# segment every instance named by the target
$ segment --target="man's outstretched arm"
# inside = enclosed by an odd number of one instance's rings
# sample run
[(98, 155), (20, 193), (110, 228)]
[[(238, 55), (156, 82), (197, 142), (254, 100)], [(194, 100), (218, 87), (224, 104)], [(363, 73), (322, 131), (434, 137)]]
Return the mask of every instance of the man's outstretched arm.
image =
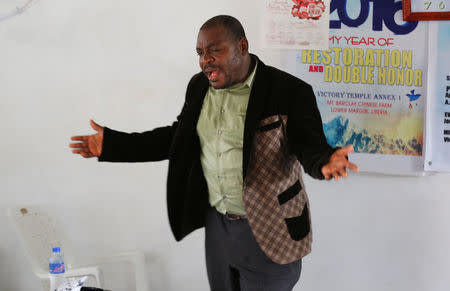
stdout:
[(78, 136), (72, 136), (70, 140), (75, 141), (69, 145), (71, 147), (74, 154), (79, 154), (85, 158), (98, 157), (102, 154), (102, 148), (104, 132), (104, 128), (96, 123), (92, 120), (90, 120), (90, 125), (97, 133), (92, 135)]
[(353, 152), (353, 146), (349, 145), (342, 148), (333, 148), (328, 144), (325, 136), (323, 130), (322, 120), (320, 114), (312, 88), (306, 84), (302, 84), (303, 90), (297, 90), (303, 94), (292, 99), (292, 103), (290, 107), (291, 112), (288, 121), (288, 135), (292, 150), (297, 156), (306, 172), (314, 178), (319, 179), (331, 179), (333, 178), (337, 180), (341, 177), (348, 177), (347, 169), (354, 171), (360, 170), (356, 165), (350, 162), (347, 157), (349, 153)]
[(331, 156), (328, 163), (324, 165), (321, 169), (321, 171), (326, 180), (331, 179), (339, 180), (341, 176), (342, 177), (347, 177), (348, 175), (347, 168), (353, 171), (358, 172), (359, 170), (358, 166), (350, 162), (347, 157), (349, 153), (353, 152), (353, 145), (349, 145), (335, 151)]
[(168, 158), (171, 141), (178, 122), (175, 122), (170, 126), (156, 128), (153, 130), (140, 133), (127, 133), (113, 130), (99, 125), (92, 120), (90, 120), (91, 126), (97, 133), (92, 135), (78, 136), (71, 137), (71, 140), (76, 142), (70, 144), (73, 154), (79, 154), (85, 158), (98, 157), (98, 161), (119, 162), (137, 162), (158, 161), (163, 160)]

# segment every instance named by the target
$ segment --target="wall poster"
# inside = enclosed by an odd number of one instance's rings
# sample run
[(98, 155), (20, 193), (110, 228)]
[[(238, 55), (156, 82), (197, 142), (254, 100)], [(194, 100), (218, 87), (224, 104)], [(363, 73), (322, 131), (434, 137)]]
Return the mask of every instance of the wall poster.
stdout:
[(429, 61), (428, 76), (429, 92), (427, 102), (426, 154), (425, 157), (425, 169), (431, 171), (443, 171), (450, 172), (450, 48), (450, 21), (430, 22), (429, 33)]
[(427, 23), (402, 20), (402, 2), (391, 0), (332, 0), (330, 4), (329, 50), (287, 50), (282, 57), (282, 66), (289, 72), (312, 85), (323, 120), (325, 134), (330, 145), (335, 146), (354, 145), (355, 153), (351, 155), (351, 159), (360, 166), (361, 171), (400, 174), (423, 174), (424, 122), (424, 115), (427, 91)]

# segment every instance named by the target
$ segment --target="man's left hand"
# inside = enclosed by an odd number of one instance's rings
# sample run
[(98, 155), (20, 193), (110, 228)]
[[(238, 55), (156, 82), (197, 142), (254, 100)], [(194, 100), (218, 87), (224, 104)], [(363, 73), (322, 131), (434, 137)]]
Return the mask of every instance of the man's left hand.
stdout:
[(348, 161), (347, 157), (349, 153), (353, 152), (353, 145), (349, 145), (335, 151), (330, 158), (328, 163), (322, 167), (321, 171), (324, 177), (328, 180), (333, 178), (338, 181), (342, 177), (347, 177), (348, 175), (347, 168), (353, 171), (358, 172), (359, 170), (358, 166)]

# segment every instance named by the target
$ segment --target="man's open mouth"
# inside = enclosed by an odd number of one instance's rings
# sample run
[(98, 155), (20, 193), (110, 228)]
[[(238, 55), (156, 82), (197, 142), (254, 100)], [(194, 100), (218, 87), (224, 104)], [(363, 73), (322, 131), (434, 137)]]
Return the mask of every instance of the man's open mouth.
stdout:
[(220, 69), (218, 68), (207, 68), (205, 71), (205, 73), (208, 78), (211, 82), (217, 81), (218, 75), (219, 77)]
[(218, 72), (219, 74), (218, 70), (210, 72), (209, 71), (208, 76), (209, 80), (212, 81), (216, 80), (218, 76)]

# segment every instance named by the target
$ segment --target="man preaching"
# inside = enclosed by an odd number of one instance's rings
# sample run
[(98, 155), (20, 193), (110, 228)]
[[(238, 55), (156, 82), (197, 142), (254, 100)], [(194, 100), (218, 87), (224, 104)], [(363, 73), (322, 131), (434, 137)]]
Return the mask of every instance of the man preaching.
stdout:
[(202, 72), (194, 75), (187, 86), (185, 103), (174, 124), (140, 133), (124, 133), (100, 126), (91, 120), (91, 127), (98, 132), (93, 135), (72, 137), (72, 152), (86, 158), (97, 157), (99, 161), (118, 162), (139, 162), (169, 160), (167, 187), (168, 214), (172, 231), (177, 242), (196, 229), (205, 227), (205, 246), (207, 273), (211, 290), (261, 290), (278, 291), (291, 290), (300, 278), (302, 257), (310, 253), (312, 238), (309, 204), (302, 177), (302, 166), (306, 173), (317, 179), (339, 179), (348, 175), (348, 169), (358, 172), (358, 167), (346, 158), (354, 147), (330, 148), (323, 133), (321, 118), (311, 86), (292, 75), (265, 64), (255, 55), (249, 53), (249, 45), (243, 27), (236, 18), (220, 14), (206, 21), (200, 29), (197, 40), (196, 50)]

